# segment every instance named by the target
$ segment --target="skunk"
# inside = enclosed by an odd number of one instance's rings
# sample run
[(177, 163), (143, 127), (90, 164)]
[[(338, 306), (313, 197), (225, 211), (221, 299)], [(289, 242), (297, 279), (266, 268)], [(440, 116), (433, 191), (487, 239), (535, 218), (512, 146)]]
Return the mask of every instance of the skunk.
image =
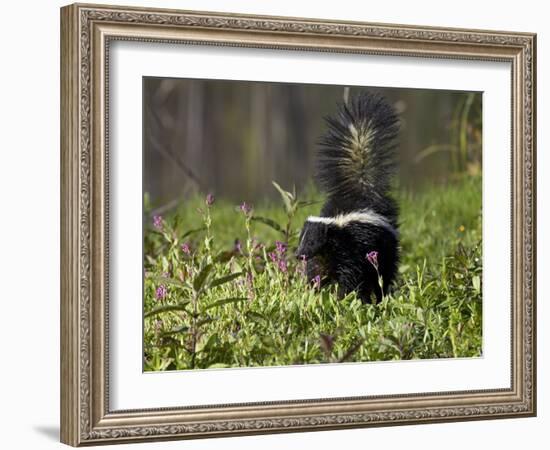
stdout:
[(323, 284), (337, 283), (340, 297), (355, 290), (363, 303), (370, 303), (374, 298), (378, 303), (387, 292), (395, 277), (399, 258), (398, 205), (390, 195), (391, 182), (396, 169), (395, 156), (399, 126), (398, 117), (393, 107), (380, 95), (364, 92), (351, 98), (348, 104), (341, 104), (335, 116), (325, 118), (328, 129), (319, 142), (320, 146), (317, 157), (316, 180), (320, 188), (326, 195), (326, 201), (319, 215), (308, 217), (301, 231), (296, 256), (305, 260), (307, 275), (310, 280), (319, 277)]

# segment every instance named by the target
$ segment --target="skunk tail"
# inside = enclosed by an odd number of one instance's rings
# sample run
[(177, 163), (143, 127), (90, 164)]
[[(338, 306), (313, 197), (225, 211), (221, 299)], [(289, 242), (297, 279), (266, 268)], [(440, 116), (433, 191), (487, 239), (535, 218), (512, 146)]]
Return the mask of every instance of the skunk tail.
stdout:
[(386, 197), (391, 186), (391, 180), (395, 170), (395, 153), (399, 124), (397, 115), (393, 107), (382, 97), (376, 94), (365, 92), (350, 98), (349, 104), (341, 104), (335, 116), (325, 118), (329, 129), (319, 141), (320, 147), (317, 160), (317, 180), (322, 190), (326, 192), (329, 202), (338, 206), (339, 211), (348, 212), (362, 208), (371, 208), (386, 201)]

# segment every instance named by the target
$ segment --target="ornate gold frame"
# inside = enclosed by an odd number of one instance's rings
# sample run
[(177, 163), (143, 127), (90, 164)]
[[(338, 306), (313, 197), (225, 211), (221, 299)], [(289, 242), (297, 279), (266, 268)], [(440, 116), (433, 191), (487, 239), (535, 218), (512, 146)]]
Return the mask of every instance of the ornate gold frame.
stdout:
[[(535, 34), (284, 18), (75, 4), (61, 9), (61, 375), (61, 441), (74, 446), (152, 440), (206, 437), (465, 420), (531, 416), (536, 414), (535, 263), (536, 228), (535, 193), (535, 67), (536, 38)], [(110, 411), (108, 398), (107, 267), (107, 212), (108, 112), (106, 108), (109, 44), (113, 40), (129, 40), (208, 44), (212, 45), (414, 56), (418, 57), (508, 61), (512, 67), (512, 300), (512, 386), (508, 389), (478, 391), (416, 394), (380, 397), (300, 401), (154, 410)]]

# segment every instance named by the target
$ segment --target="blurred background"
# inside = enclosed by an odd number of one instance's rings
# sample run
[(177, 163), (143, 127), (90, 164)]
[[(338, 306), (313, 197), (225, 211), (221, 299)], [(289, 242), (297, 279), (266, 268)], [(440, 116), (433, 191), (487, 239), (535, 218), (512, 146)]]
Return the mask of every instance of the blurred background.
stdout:
[(317, 139), (325, 132), (324, 117), (335, 112), (337, 103), (364, 89), (382, 94), (394, 105), (401, 118), (398, 185), (414, 192), (428, 186), (449, 183), (455, 179), (481, 172), (482, 93), (433, 90), (358, 87), (237, 81), (154, 78), (146, 77), (143, 82), (144, 108), (144, 189), (153, 208), (171, 209), (179, 200), (197, 192), (208, 193), (239, 203), (274, 198), (279, 195), (273, 187), (272, 179), (289, 191), (294, 185), (298, 192), (312, 183)]

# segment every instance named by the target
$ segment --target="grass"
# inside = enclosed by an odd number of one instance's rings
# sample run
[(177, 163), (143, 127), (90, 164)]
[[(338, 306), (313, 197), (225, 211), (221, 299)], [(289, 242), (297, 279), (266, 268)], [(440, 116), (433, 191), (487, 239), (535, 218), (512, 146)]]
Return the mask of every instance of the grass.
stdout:
[(482, 336), (481, 265), (481, 178), (468, 177), (451, 185), (434, 187), (417, 194), (402, 192), (397, 194), (400, 203), (401, 259), (398, 278), (392, 291), (379, 305), (362, 305), (354, 293), (339, 300), (332, 285), (321, 290), (304, 279), (302, 263), (292, 256), (301, 225), (308, 215), (317, 214), (321, 206), (318, 196), (313, 190), (303, 195), (305, 202), (279, 188), (282, 201), (255, 205), (254, 210), (219, 200), (207, 205), (203, 196), (188, 200), (169, 216), (156, 218), (145, 232), (144, 339), (144, 368), (150, 371), (182, 369), (259, 366), (480, 356)]

